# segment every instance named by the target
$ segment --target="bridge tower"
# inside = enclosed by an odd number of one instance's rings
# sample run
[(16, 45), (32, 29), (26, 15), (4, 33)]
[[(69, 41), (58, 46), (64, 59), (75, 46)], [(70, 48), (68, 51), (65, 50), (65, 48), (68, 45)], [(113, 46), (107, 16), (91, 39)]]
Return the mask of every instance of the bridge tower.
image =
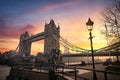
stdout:
[(26, 40), (30, 37), (29, 36), (28, 32), (26, 32), (20, 35), (19, 49), (19, 54), (24, 57), (27, 56), (31, 55), (30, 54), (31, 48), (31, 42), (28, 40)]
[(51, 51), (54, 49), (59, 49), (60, 48), (59, 44), (60, 32), (60, 28), (58, 24), (58, 27), (55, 25), (54, 20), (52, 20), (48, 23), (50, 24), (45, 24), (45, 28), (44, 31), (45, 33), (44, 38), (45, 36), (44, 41), (44, 54), (46, 55), (50, 55)]

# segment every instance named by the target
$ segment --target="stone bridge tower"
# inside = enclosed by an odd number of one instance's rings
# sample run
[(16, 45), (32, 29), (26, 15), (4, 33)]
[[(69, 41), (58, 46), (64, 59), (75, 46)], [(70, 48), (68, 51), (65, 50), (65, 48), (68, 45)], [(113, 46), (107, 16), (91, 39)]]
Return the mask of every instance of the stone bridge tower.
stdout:
[(50, 24), (45, 24), (45, 28), (44, 31), (45, 33), (44, 38), (45, 36), (44, 41), (44, 54), (46, 55), (50, 55), (51, 51), (54, 49), (59, 49), (60, 48), (59, 43), (60, 33), (60, 29), (59, 24), (57, 28), (54, 22), (54, 20), (52, 20), (48, 23)]
[(26, 40), (30, 37), (29, 36), (28, 32), (26, 32), (20, 35), (19, 49), (19, 54), (24, 57), (27, 56), (31, 55), (30, 54), (31, 48), (31, 42), (28, 40)]

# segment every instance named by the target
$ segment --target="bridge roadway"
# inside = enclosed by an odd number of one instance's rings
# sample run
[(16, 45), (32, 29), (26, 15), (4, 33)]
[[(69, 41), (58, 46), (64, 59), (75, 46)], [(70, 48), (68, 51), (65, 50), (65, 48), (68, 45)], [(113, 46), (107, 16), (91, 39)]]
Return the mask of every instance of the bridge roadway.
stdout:
[[(120, 52), (116, 53), (118, 52), (97, 52), (99, 53), (94, 53), (94, 56), (110, 56), (108, 55), (113, 56), (120, 56)], [(73, 53), (71, 54), (61, 54), (62, 57), (73, 57), (86, 56), (92, 56), (92, 54), (90, 53), (85, 53), (77, 54), (79, 53), (75, 54), (77, 53)]]

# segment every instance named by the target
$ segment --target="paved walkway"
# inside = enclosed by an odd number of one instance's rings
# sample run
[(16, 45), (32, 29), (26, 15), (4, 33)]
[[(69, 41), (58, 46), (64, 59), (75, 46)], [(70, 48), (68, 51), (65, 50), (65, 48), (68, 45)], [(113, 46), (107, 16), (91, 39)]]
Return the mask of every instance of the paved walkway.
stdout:
[[(6, 66), (0, 65), (0, 80), (5, 80), (7, 75), (9, 75), (10, 67)], [(91, 71), (83, 70), (79, 70), (78, 75), (77, 73), (78, 77), (83, 77), (89, 80), (93, 80), (92, 77), (92, 72)], [(120, 80), (120, 76), (112, 75), (106, 75), (108, 76), (108, 80)], [(97, 72), (97, 76), (98, 80), (104, 80), (104, 74), (102, 73)], [(106, 66), (104, 66), (100, 64), (98, 64), (97, 66), (96, 64), (96, 69), (99, 70), (104, 70)], [(80, 66), (80, 68), (83, 68), (92, 69), (92, 65), (89, 65), (85, 66)], [(72, 75), (73, 80), (74, 79), (74, 75)], [(82, 80), (81, 78), (80, 80)], [(78, 78), (78, 80), (79, 80), (79, 79)]]
[(0, 80), (6, 80), (6, 76), (8, 76), (9, 75), (10, 67), (4, 65), (0, 65)]
[[(92, 71), (85, 70), (79, 69), (77, 75), (77, 80), (93, 80), (93, 75)], [(118, 75), (113, 75), (109, 74), (107, 75), (108, 79), (109, 80), (120, 80), (120, 76)], [(107, 66), (103, 66), (102, 64), (97, 64), (96, 66), (95, 64), (96, 70), (100, 70), (104, 71), (106, 67)], [(97, 79), (100, 80), (105, 80), (104, 77), (104, 73), (96, 72), (97, 75)], [(74, 80), (75, 78), (74, 74), (75, 75), (74, 71), (73, 73), (66, 73), (66, 75), (70, 77)], [(85, 66), (78, 66), (76, 67), (81, 68), (92, 69), (92, 65), (89, 65)]]
[[(93, 79), (92, 75), (93, 77), (92, 73), (93, 74), (91, 71), (83, 70), (79, 70), (78, 76), (87, 78), (89, 80), (93, 80)], [(120, 80), (120, 76), (118, 75), (112, 75), (108, 74), (108, 76), (107, 74), (108, 80)], [(96, 72), (97, 76), (97, 79), (100, 80), (106, 80), (104, 78), (104, 74), (99, 72)], [(101, 65), (103, 64), (98, 64), (96, 65), (95, 66), (96, 70), (104, 70), (106, 66)], [(82, 66), (82, 68), (92, 69), (92, 65), (87, 65), (89, 66)], [(84, 73), (83, 74), (83, 72), (84, 72)]]

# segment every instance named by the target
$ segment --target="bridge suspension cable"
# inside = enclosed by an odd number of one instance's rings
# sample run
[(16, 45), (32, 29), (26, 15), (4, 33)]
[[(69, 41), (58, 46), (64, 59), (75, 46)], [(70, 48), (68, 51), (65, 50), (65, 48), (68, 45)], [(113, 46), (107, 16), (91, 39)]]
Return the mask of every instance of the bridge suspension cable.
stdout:
[[(60, 40), (58, 40), (57, 36), (55, 35), (52, 32), (55, 32), (55, 29), (52, 29), (50, 32), (53, 38), (58, 41), (60, 41), (60, 44), (69, 49), (76, 52), (84, 53), (83, 52), (88, 52), (89, 50), (88, 49), (80, 48), (80, 47), (76, 46), (73, 44), (69, 42), (65, 39), (63, 37), (59, 36), (60, 37)], [(53, 31), (54, 30), (54, 31)], [(56, 33), (57, 33), (57, 32)]]
[(15, 52), (19, 52), (18, 51), (20, 45), (20, 42), (19, 42), (15, 50)]
[(110, 45), (99, 49), (95, 51), (98, 51), (96, 52), (104, 51), (108, 51), (117, 49), (120, 50), (120, 42), (116, 42), (116, 43)]

